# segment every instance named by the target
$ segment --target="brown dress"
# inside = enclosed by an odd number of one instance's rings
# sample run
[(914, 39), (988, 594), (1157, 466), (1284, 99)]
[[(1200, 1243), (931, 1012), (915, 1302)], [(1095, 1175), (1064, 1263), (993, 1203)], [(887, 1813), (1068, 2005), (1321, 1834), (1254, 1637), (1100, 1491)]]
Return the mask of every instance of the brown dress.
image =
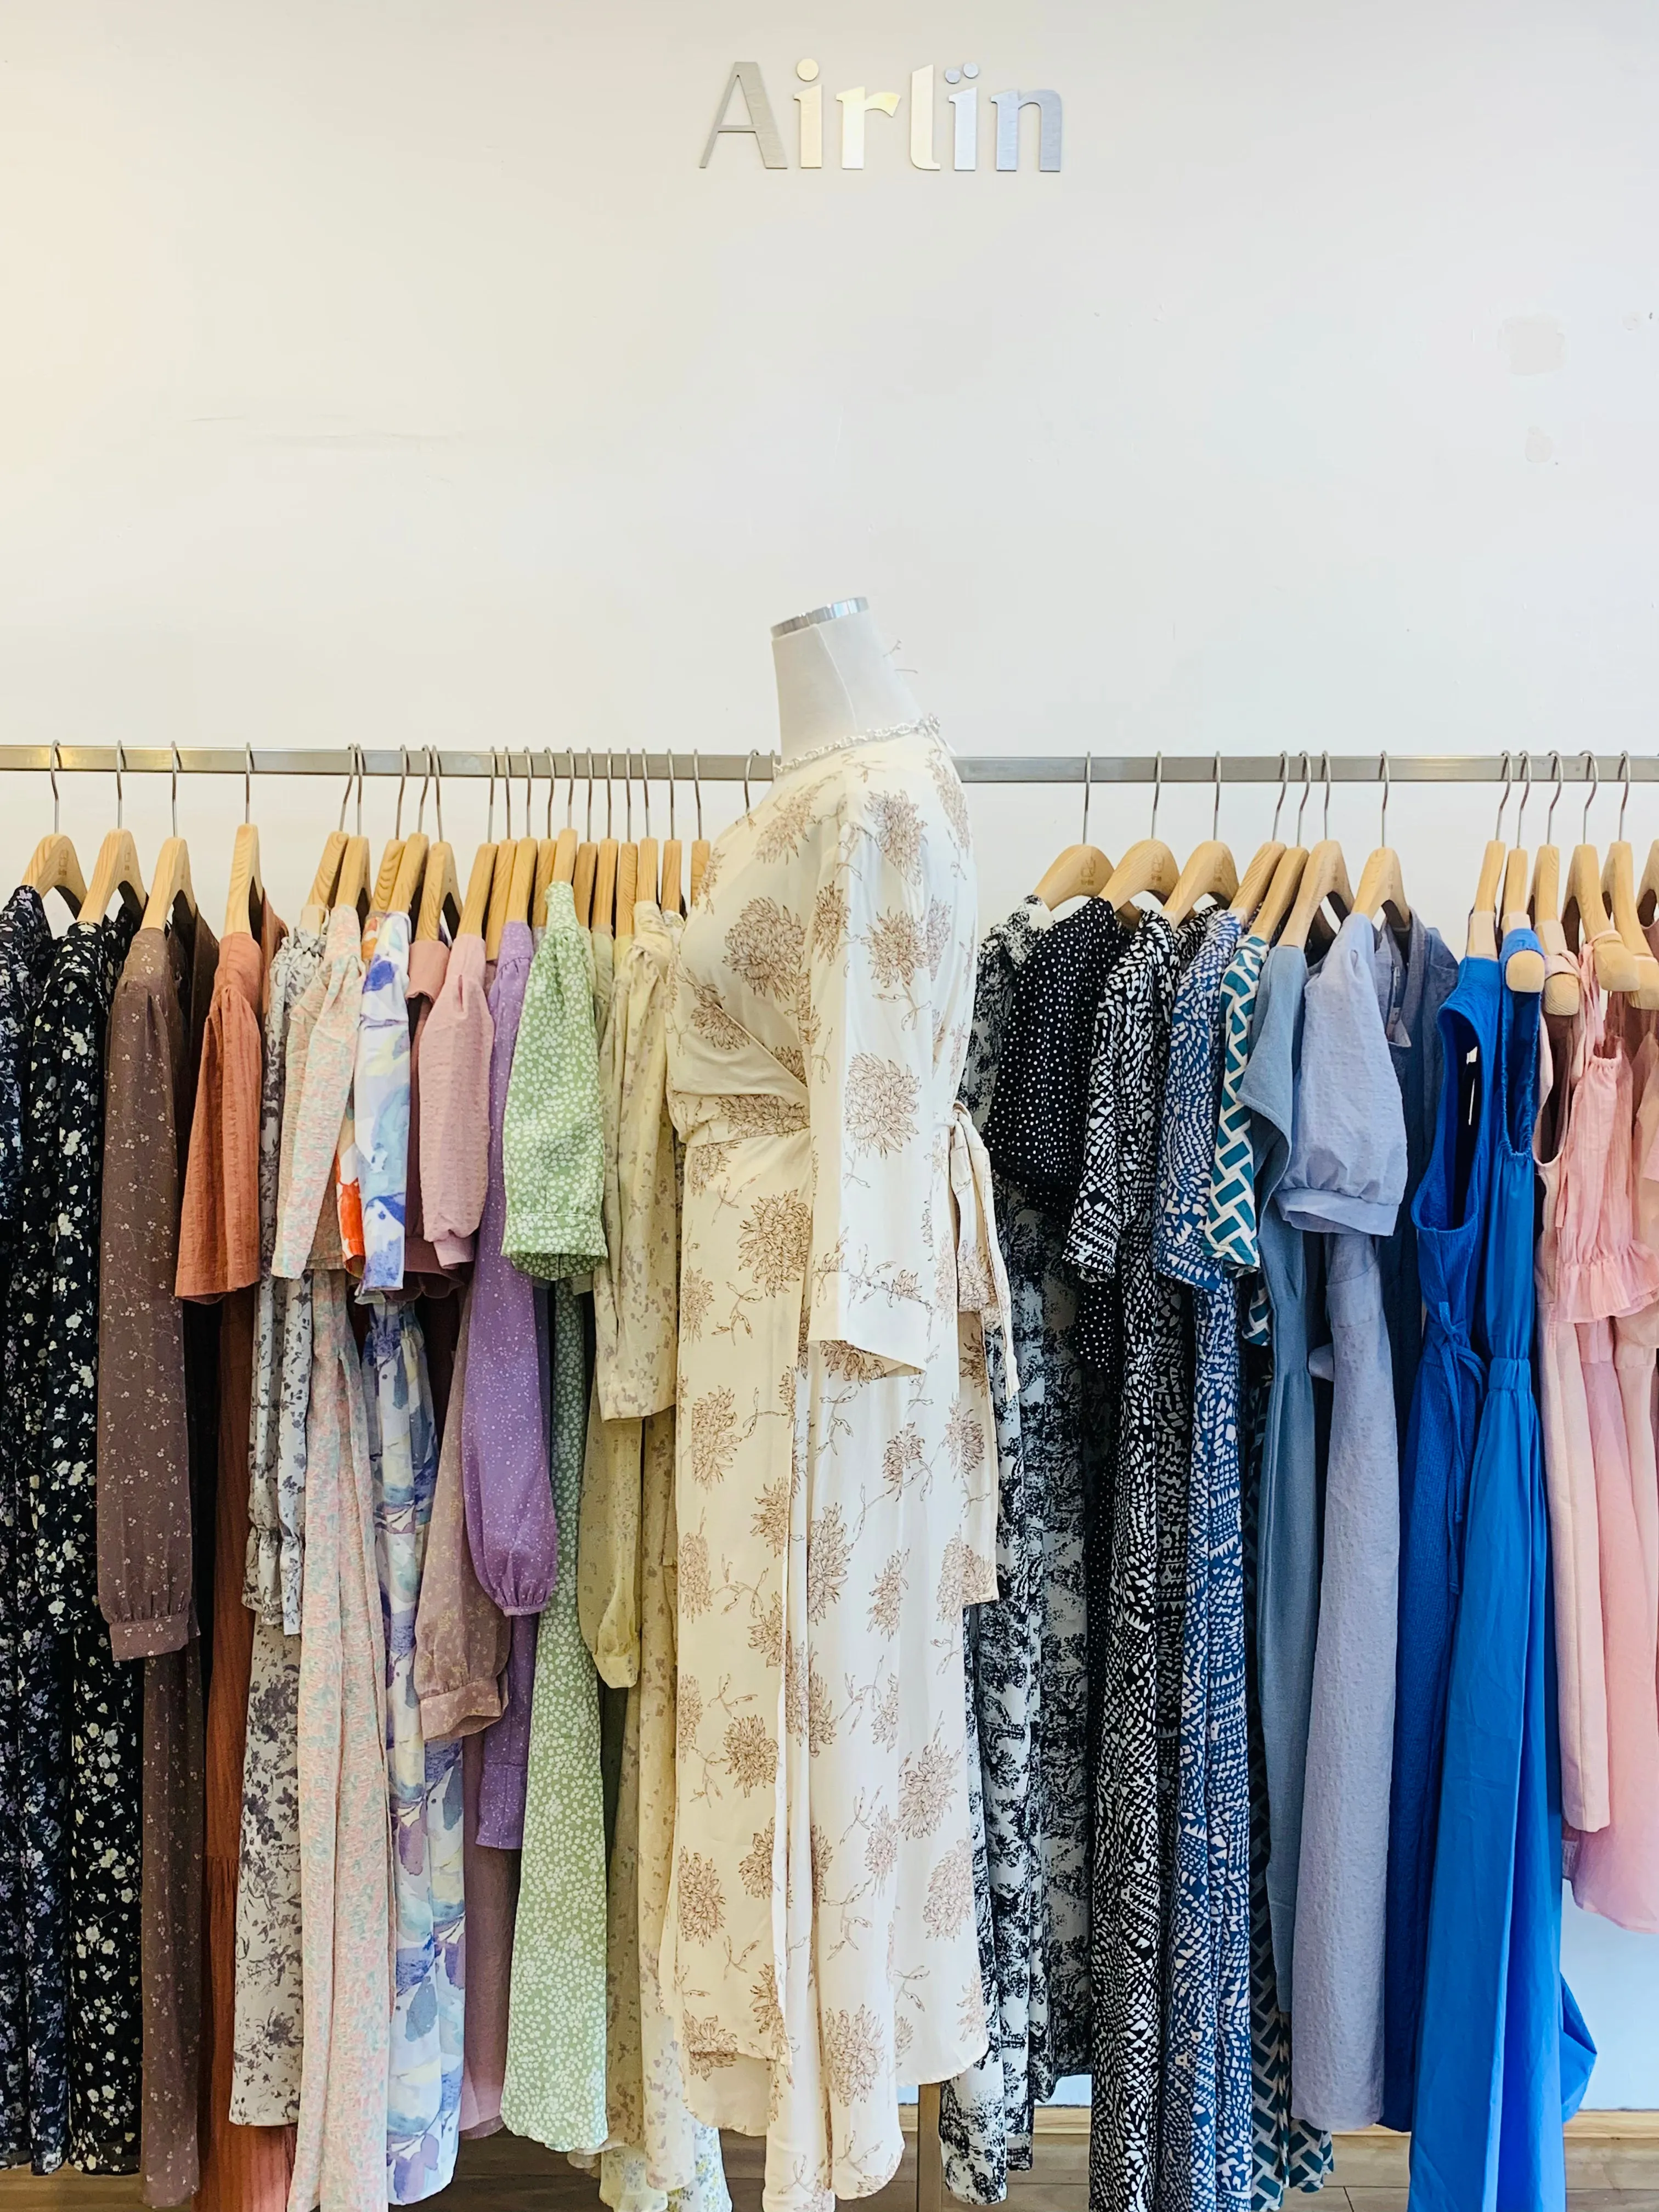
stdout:
[(174, 1287), (185, 1152), (191, 1122), (197, 1054), (219, 948), (204, 917), (171, 930), (142, 929), (136, 937), (112, 1000), (109, 1031), (101, 1222), (97, 1532), (100, 1600), (117, 1662), (143, 1660), (141, 1936), (143, 2023), (141, 2183), (146, 2203), (171, 2207), (197, 2189), (204, 1778), (203, 1674), (195, 1605), (191, 1445), (204, 1378)]
[(204, 1045), (189, 1163), (179, 1255), (179, 1291), (192, 1299), (222, 1298), (213, 1664), (206, 1723), (207, 1793), (205, 1836), (207, 1924), (202, 2068), (203, 2157), (197, 2212), (281, 2212), (286, 2203), (295, 2142), (292, 2129), (234, 2126), (228, 2117), (234, 2057), (235, 1925), (243, 1769), (253, 1623), (242, 1596), (249, 1525), (248, 1468), (255, 1291), (259, 1272), (258, 1157), (262, 1083), (262, 1001), (270, 961), (285, 932), (267, 902), (261, 939), (238, 933), (224, 940)]

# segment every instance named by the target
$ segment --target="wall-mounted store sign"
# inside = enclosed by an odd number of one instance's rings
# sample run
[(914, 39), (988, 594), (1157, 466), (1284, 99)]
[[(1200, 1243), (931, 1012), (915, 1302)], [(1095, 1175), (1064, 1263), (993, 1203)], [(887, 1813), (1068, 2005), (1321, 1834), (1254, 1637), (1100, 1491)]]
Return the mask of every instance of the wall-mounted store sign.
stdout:
[[(732, 65), (699, 163), (706, 169), (721, 137), (750, 137), (767, 169), (786, 169), (790, 164), (759, 63), (738, 62)], [(1019, 167), (1022, 112), (1029, 107), (1037, 110), (1036, 166), (1043, 172), (1060, 172), (1062, 152), (1062, 102), (1053, 89), (1006, 89), (988, 95), (994, 115), (994, 167), (1002, 172)], [(979, 167), (981, 133), (980, 66), (970, 61), (943, 70), (951, 110), (951, 167), (957, 172)], [(845, 170), (865, 167), (867, 118), (872, 113), (895, 118), (902, 101), (901, 94), (857, 85), (833, 94), (839, 109), (839, 166)], [(796, 64), (797, 165), (804, 170), (823, 167), (824, 99), (817, 61), (805, 58)], [(936, 100), (935, 66), (931, 64), (909, 73), (908, 149), (911, 167), (926, 172), (942, 169), (935, 150)]]

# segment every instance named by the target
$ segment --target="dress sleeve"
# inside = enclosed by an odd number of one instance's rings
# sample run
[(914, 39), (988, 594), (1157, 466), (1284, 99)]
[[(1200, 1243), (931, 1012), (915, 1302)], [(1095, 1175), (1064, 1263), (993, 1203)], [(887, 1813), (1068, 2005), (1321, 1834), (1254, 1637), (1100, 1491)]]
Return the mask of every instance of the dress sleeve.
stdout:
[(453, 1268), (471, 1261), (488, 1188), (490, 1116), (489, 1079), (494, 1028), (484, 982), (482, 939), (460, 938), (453, 946), (445, 979), (422, 1037), (420, 1155), (422, 1209), (426, 1232), (442, 1265)]
[(922, 1369), (933, 1340), (935, 1240), (949, 1231), (933, 1219), (933, 1192), (943, 1178), (929, 1103), (934, 1073), (930, 994), (930, 919), (922, 810), (907, 792), (857, 792), (825, 857), (807, 924), (806, 967), (799, 1019), (807, 1073), (815, 1178), (808, 1340), (843, 1342), (901, 1368)]
[(295, 1119), (289, 1180), (280, 1210), (272, 1271), (275, 1276), (294, 1279), (307, 1269), (325, 1196), (329, 1190), (342, 1124), (350, 1094), (361, 1009), (362, 972), (359, 958), (337, 957), (331, 958), (319, 1012), (308, 1041), (303, 1086), (293, 1110)]
[(260, 1270), (258, 1206), (247, 1203), (258, 1191), (260, 1102), (263, 1076), (262, 1044), (258, 1018), (240, 992), (216, 991), (205, 1028), (184, 1192), (176, 1288), (179, 1298), (207, 1301), (257, 1284)]
[(495, 1723), (501, 1711), (501, 1677), (508, 1660), (511, 1632), (507, 1620), (483, 1589), (473, 1569), (465, 1527), (461, 1448), (470, 1316), (463, 1313), (438, 1468), (415, 1626), (414, 1680), (425, 1739), (430, 1743), (475, 1733)]
[(192, 1539), (181, 1311), (173, 1292), (179, 1186), (173, 1075), (174, 1044), (158, 994), (135, 979), (118, 986), (111, 1014), (102, 1201), (99, 1331), (97, 1494), (98, 1590), (117, 1662), (181, 1650), (192, 1634)]

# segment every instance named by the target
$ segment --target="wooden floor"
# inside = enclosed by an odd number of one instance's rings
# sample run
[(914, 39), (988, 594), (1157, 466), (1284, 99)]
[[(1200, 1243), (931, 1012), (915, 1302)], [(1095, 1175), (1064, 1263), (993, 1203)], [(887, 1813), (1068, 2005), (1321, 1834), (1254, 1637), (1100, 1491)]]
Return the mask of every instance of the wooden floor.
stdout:
[[(441, 2200), (450, 2212), (599, 2212), (597, 2184), (556, 2154), (504, 2134), (462, 2146), (455, 2181)], [(1571, 2134), (1568, 2147), (1569, 2212), (1659, 2212), (1659, 2132), (1618, 2133)], [(1339, 2139), (1335, 2174), (1317, 2201), (1322, 2212), (1407, 2212), (1406, 2145), (1401, 2139), (1377, 2135)], [(1039, 2135), (1035, 2172), (1013, 2178), (1009, 2212), (1087, 2212), (1087, 2137), (1082, 2125)], [(90, 2179), (66, 2172), (46, 2179), (19, 2172), (0, 2172), (0, 2212), (137, 2212), (140, 2201), (136, 2180)], [(734, 2136), (726, 2141), (726, 2166), (736, 2212), (759, 2212), (763, 2145)], [(875, 2198), (865, 2200), (871, 2212), (915, 2212), (915, 2156), (911, 2145), (898, 2178)]]

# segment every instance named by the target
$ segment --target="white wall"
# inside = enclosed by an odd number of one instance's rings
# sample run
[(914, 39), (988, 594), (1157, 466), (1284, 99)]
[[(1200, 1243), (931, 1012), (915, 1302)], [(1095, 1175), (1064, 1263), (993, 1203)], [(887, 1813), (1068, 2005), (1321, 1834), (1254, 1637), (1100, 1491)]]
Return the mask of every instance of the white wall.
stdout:
[[(960, 750), (1652, 749), (1659, 578), (1659, 144), (1652, 128), (1659, 24), (1636, 0), (1262, 0), (909, 2), (611, 0), (604, 9), (516, 0), (7, 0), (0, 19), (0, 738), (93, 741), (768, 746), (773, 735), (766, 624), (827, 596), (864, 590)], [(810, 53), (828, 88), (904, 87), (915, 65), (978, 60), (983, 87), (1052, 85), (1066, 103), (1064, 172), (921, 175), (907, 166), (905, 118), (871, 118), (869, 167), (817, 173), (765, 173), (747, 141), (696, 161), (730, 61), (760, 60), (793, 149), (793, 64)], [(1594, 2100), (1659, 2105), (1654, 1943), (1570, 1921), (1567, 1947), (1605, 2057)], [(1416, 902), (1450, 929), (1466, 906), (1492, 799), (1399, 787), (1390, 819)], [(975, 793), (986, 911), (1005, 908), (1073, 830), (1074, 798)], [(337, 793), (306, 785), (258, 793), (271, 879), (294, 912)], [(218, 908), (240, 788), (185, 787), (179, 811), (210, 912)], [(4, 778), (0, 875), (16, 869), (50, 817), (43, 784)], [(128, 811), (147, 858), (167, 824), (164, 782), (132, 781)], [(1142, 828), (1146, 794), (1096, 799), (1095, 832), (1114, 851)], [(1339, 787), (1331, 817), (1356, 863), (1374, 836), (1371, 799)], [(1271, 792), (1229, 793), (1223, 831), (1247, 848), (1266, 830)], [(103, 781), (65, 803), (86, 859), (112, 811)], [(1170, 792), (1159, 825), (1178, 846), (1207, 825), (1207, 799)], [(482, 830), (483, 793), (450, 792), (447, 826), (463, 848)], [(1640, 846), (1659, 830), (1659, 792), (1631, 805)]]

